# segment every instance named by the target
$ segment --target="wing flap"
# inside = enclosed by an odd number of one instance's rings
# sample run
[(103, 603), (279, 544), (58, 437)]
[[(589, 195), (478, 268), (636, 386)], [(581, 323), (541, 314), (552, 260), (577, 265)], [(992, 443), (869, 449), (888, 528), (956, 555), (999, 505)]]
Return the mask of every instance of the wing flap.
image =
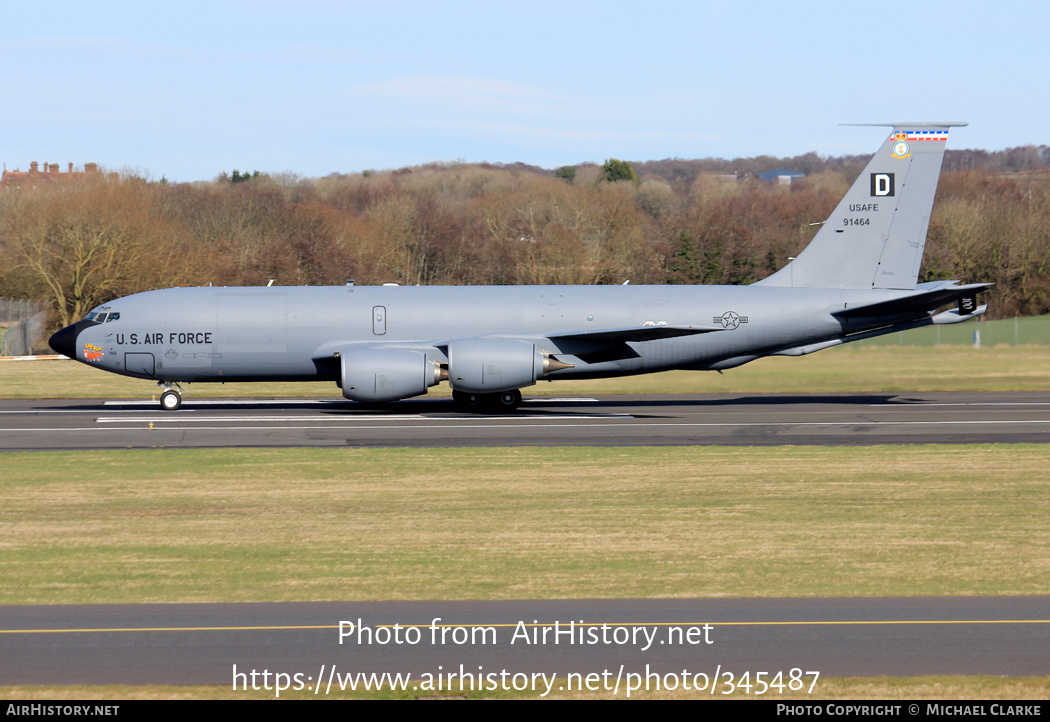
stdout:
[(680, 325), (652, 325), (647, 326), (604, 329), (589, 331), (578, 331), (550, 334), (546, 337), (556, 341), (575, 341), (593, 343), (616, 343), (641, 342), (707, 333), (725, 330), (720, 326)]

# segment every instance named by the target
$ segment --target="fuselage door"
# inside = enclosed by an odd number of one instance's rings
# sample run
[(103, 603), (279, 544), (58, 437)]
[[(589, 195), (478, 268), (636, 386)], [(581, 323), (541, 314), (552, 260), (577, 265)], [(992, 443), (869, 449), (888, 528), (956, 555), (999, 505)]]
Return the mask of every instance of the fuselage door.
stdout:
[(374, 335), (384, 335), (387, 329), (386, 320), (387, 315), (385, 306), (375, 306), (373, 309), (373, 331)]
[(125, 372), (138, 376), (153, 377), (155, 373), (155, 359), (153, 353), (129, 352), (125, 352)]

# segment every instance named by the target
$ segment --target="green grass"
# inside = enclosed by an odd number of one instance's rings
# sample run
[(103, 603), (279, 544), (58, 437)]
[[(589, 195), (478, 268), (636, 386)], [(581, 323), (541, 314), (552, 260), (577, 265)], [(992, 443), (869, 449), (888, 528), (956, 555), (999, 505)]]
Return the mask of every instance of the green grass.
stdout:
[[(758, 695), (739, 692), (728, 697), (734, 699), (762, 699), (767, 701), (862, 700), (1044, 700), (1050, 697), (1050, 677), (936, 676), (888, 678), (828, 678), (821, 676), (811, 696), (803, 691)], [(55, 688), (32, 686), (0, 688), (0, 699), (42, 701), (75, 700), (230, 699), (275, 699), (274, 691), (233, 691), (230, 686), (151, 686), (110, 685)], [(333, 692), (328, 695), (289, 690), (281, 693), (280, 699), (416, 699), (421, 697), (448, 699), (538, 699), (540, 692), (397, 692)], [(677, 690), (631, 694), (633, 699), (723, 699), (728, 696), (703, 692)], [(592, 692), (554, 692), (545, 699), (623, 699), (627, 695), (622, 688), (617, 696), (610, 691)]]
[[(880, 392), (1050, 390), (1050, 347), (939, 347), (859, 347), (855, 345), (832, 349), (799, 358), (767, 358), (724, 372), (676, 371), (632, 377), (583, 381), (541, 382), (522, 390), (527, 395), (713, 393), (847, 393)], [(149, 398), (158, 392), (154, 382), (122, 377), (70, 361), (0, 361), (0, 398)], [(335, 383), (309, 382), (305, 383), (268, 383), (192, 384), (185, 387), (188, 397), (341, 397)], [(429, 396), (449, 394), (448, 384), (444, 383), (430, 390)]]
[(1050, 450), (1046, 445), (966, 446), (837, 448), (448, 449), (442, 450), (175, 450), (5, 454), (0, 515), (0, 604), (224, 601), (452, 599), (1050, 594), (1050, 497), (1044, 488)]

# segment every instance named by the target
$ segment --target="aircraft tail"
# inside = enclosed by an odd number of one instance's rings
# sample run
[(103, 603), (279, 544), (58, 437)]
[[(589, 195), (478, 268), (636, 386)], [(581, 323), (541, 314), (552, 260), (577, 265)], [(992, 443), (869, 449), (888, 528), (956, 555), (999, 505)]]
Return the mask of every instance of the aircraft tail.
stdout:
[(789, 264), (757, 284), (784, 287), (863, 289), (915, 289), (949, 128), (967, 123), (945, 122), (941, 123), (891, 123), (892, 131), (809, 245)]

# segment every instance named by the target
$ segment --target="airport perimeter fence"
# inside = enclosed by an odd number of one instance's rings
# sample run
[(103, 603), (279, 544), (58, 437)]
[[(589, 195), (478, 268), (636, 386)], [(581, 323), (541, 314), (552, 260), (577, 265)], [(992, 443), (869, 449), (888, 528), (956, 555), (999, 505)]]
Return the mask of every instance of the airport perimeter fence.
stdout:
[(905, 346), (915, 347), (964, 346), (988, 347), (1001, 346), (1050, 346), (1050, 315), (1028, 317), (1019, 317), (989, 321), (982, 319), (952, 325), (930, 326), (869, 339), (846, 345), (860, 348), (868, 347)]
[(17, 356), (30, 354), (35, 347), (39, 347), (44, 329), (46, 303), (32, 300), (0, 298), (0, 350), (0, 356)]

